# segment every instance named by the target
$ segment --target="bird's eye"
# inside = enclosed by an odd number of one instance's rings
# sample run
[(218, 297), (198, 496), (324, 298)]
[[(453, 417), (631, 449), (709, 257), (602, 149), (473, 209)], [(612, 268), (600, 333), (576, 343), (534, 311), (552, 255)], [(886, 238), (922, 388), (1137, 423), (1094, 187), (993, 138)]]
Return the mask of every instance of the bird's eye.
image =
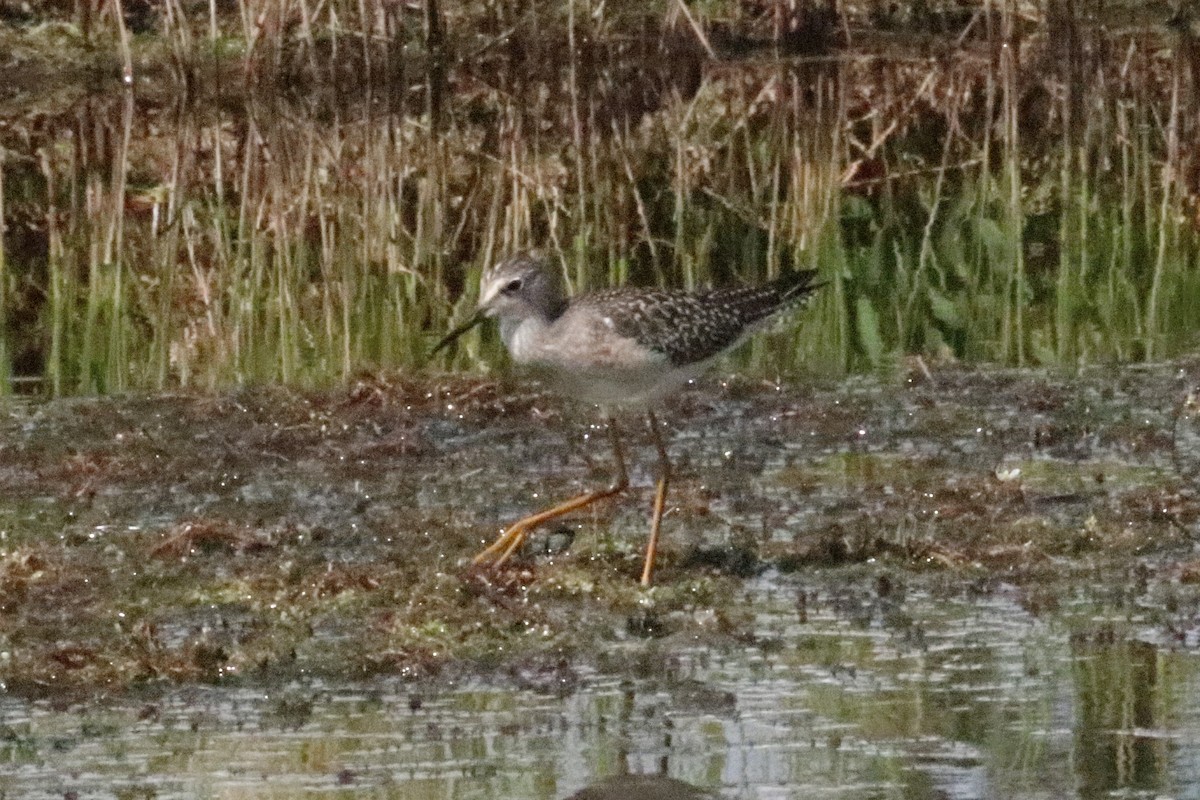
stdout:
[(522, 286), (522, 280), (519, 278), (515, 278), (507, 283), (502, 290), (503, 293), (508, 294), (512, 294), (518, 292)]

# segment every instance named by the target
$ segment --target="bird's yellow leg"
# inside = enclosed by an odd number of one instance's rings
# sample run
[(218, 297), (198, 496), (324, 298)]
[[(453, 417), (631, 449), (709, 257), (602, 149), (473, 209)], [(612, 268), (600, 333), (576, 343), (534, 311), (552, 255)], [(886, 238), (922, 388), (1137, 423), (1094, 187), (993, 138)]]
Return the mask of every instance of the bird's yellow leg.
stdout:
[(517, 521), (504, 530), (496, 540), (473, 558), (472, 565), (501, 565), (513, 555), (525, 540), (530, 531), (552, 520), (601, 500), (615, 495), (627, 489), (629, 484), (625, 460), (615, 419), (610, 418), (608, 424), (617, 470), (616, 480), (609, 488), (590, 491)]
[(659, 460), (659, 473), (654, 502), (651, 529), (640, 584), (646, 587), (651, 586), (653, 569), (671, 470), (668, 455), (661, 434), (657, 420), (653, 412), (648, 412), (648, 418)]

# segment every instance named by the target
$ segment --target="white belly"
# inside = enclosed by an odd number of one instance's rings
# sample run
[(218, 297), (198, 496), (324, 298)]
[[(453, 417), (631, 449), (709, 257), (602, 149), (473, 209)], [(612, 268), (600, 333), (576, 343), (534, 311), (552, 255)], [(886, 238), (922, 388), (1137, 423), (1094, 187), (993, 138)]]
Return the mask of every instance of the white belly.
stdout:
[(677, 390), (704, 371), (709, 362), (674, 368), (664, 355), (648, 350), (632, 340), (616, 335), (608, 319), (597, 317), (585, 322), (568, 326), (548, 325), (533, 319), (526, 319), (508, 329), (502, 328), (502, 335), (514, 361), (529, 368), (544, 378), (558, 392), (584, 402), (606, 405), (646, 405)]

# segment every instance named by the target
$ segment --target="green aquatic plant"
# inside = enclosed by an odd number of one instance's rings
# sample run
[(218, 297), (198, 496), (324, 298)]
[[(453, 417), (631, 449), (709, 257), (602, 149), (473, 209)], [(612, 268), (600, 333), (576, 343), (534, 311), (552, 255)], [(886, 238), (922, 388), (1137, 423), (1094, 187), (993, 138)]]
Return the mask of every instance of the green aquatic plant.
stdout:
[[(522, 247), (543, 246), (575, 291), (622, 283), (686, 287), (761, 282), (787, 269), (819, 268), (827, 287), (810, 315), (788, 332), (760, 339), (734, 356), (738, 367), (759, 375), (894, 369), (905, 357), (1053, 365), (1168, 357), (1191, 348), (1200, 330), (1193, 156), (1187, 147), (1197, 123), (1189, 49), (1165, 29), (1152, 38), (1095, 30), (1059, 39), (1018, 36), (1026, 22), (1004, 9), (934, 59), (896, 47), (847, 49), (833, 57), (732, 59), (732, 43), (708, 37), (726, 18), (711, 6), (691, 17), (617, 4), (529, 11), (429, 7), (420, 27), (340, 3), (268, 7), (261, 16), (195, 17), (177, 3), (160, 19), (165, 38), (111, 36), (131, 47), (134, 73), (166, 52), (183, 92), (164, 97), (120, 91), (12, 121), (5, 157), (2, 370), (55, 394), (280, 381), (306, 386), (344, 381), (365, 370), (490, 369), (501, 353), (489, 334), (430, 364), (428, 348), (472, 303), (479, 269)], [(370, 68), (353, 88), (340, 75)]]

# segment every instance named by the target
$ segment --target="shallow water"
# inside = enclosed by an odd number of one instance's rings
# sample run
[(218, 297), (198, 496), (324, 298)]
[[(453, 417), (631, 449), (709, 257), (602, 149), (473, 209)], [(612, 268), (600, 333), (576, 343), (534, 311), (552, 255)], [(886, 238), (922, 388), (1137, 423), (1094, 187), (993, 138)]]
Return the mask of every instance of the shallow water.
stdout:
[(9, 697), (3, 704), (3, 789), (9, 796), (250, 797), (557, 798), (602, 775), (626, 771), (669, 774), (734, 798), (915, 798), (1195, 796), (1200, 710), (1195, 698), (1197, 656), (1148, 641), (1071, 645), (1061, 626), (1032, 618), (1005, 589), (979, 597), (945, 596), (911, 588), (894, 607), (858, 587), (862, 580), (850, 576), (800, 623), (792, 594), (803, 582), (768, 574), (747, 583), (744, 599), (754, 607), (759, 645), (694, 646), (671, 641), (647, 656), (653, 675), (608, 675), (584, 668), (563, 692), (524, 690), (505, 680), (413, 684), (391, 679), (337, 687), (315, 682), (265, 689), (179, 688), (149, 703), (103, 702), (56, 710), (47, 702), (25, 703)]
[(517, 386), (437, 389), (422, 404), (409, 389), (310, 397), (268, 392), (216, 398), (164, 397), (10, 405), (1, 429), (6, 490), (1, 501), (0, 791), (9, 797), (232, 797), (561, 798), (601, 777), (626, 772), (670, 775), (730, 798), (1001, 798), (1200, 797), (1200, 715), (1195, 538), (1197, 503), (1189, 469), (1191, 417), (1174, 418), (1196, 371), (1190, 364), (1063, 375), (1020, 372), (936, 372), (933, 382), (864, 380), (828, 386), (707, 385), (687, 394), (670, 415), (678, 474), (658, 587), (645, 593), (634, 582), (652, 472), (651, 446), (628, 422), (636, 488), (632, 496), (568, 523), (577, 536), (569, 552), (529, 558), (512, 587), (465, 578), (464, 560), (504, 519), (603, 479), (606, 462), (587, 415)]

